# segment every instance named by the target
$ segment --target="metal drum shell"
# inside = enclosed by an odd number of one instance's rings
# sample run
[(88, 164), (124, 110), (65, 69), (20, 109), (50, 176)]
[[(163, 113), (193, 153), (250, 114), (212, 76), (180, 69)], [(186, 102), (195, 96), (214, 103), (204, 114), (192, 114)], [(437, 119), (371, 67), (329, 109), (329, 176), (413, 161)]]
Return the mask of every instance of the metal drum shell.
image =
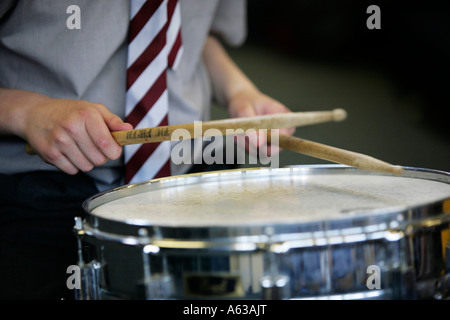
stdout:
[[(357, 216), (350, 219), (340, 219), (298, 224), (260, 224), (237, 226), (181, 227), (149, 225), (140, 221), (116, 221), (103, 218), (91, 214), (92, 210), (100, 205), (119, 198), (157, 188), (168, 188), (178, 184), (200, 183), (208, 179), (238, 179), (245, 175), (308, 175), (320, 173), (335, 174), (381, 175), (339, 165), (317, 165), (275, 169), (252, 169), (188, 175), (155, 180), (106, 191), (87, 199), (83, 205), (86, 215), (82, 228), (75, 231), (88, 249), (84, 259), (98, 261), (101, 266), (101, 278), (98, 284), (106, 295), (139, 299), (145, 298), (143, 285), (144, 273), (142, 269), (145, 258), (142, 250), (147, 250), (153, 268), (163, 275), (164, 259), (168, 259), (169, 269), (172, 264), (185, 265), (197, 265), (192, 269), (178, 270), (172, 275), (175, 288), (170, 298), (191, 298), (183, 287), (186, 281), (185, 274), (221, 274), (225, 277), (234, 274), (225, 268), (214, 266), (215, 262), (232, 257), (237, 260), (261, 260), (264, 266), (258, 275), (243, 275), (237, 272), (241, 288), (232, 294), (245, 298), (268, 298), (264, 294), (264, 286), (256, 288), (255, 276), (262, 279), (269, 275), (273, 281), (279, 275), (289, 279), (289, 289), (281, 298), (359, 297), (400, 298), (427, 298), (437, 295), (430, 287), (449, 271), (446, 265), (444, 236), (448, 231), (449, 212), (444, 212), (449, 200), (447, 199), (394, 211), (380, 211), (369, 216)], [(441, 171), (404, 167), (406, 177), (450, 183), (450, 174)], [(383, 282), (387, 284), (385, 290), (369, 291), (366, 285), (367, 276), (363, 267), (376, 264), (384, 267)], [(316, 266), (305, 267), (307, 261), (318, 261)], [(322, 274), (314, 276), (313, 268)], [(203, 261), (204, 267), (198, 267), (199, 261)], [(220, 295), (212, 298), (228, 298)], [(308, 280), (308, 271), (313, 279)], [(432, 281), (432, 285), (424, 284)]]

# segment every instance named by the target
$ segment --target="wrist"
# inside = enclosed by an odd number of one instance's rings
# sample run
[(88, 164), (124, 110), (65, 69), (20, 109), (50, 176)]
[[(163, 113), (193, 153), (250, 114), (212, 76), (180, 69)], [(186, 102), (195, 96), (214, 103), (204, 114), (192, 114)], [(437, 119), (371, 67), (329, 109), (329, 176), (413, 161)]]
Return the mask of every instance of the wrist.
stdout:
[(0, 133), (5, 134), (15, 135), (25, 139), (27, 123), (30, 117), (32, 118), (31, 114), (34, 108), (40, 104), (45, 103), (45, 100), (50, 98), (40, 94), (28, 91), (12, 89), (0, 89)]

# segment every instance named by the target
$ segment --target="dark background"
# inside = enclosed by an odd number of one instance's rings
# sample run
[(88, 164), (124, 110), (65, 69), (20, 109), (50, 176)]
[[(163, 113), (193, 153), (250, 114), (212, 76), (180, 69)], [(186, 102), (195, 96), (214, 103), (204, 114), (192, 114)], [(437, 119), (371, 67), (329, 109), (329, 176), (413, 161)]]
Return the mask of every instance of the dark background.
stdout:
[[(367, 66), (380, 68), (394, 80), (396, 88), (400, 94), (414, 92), (423, 98), (424, 121), (428, 122), (433, 128), (450, 137), (449, 121), (450, 117), (449, 79), (450, 63), (450, 2), (438, 1), (404, 1), (318, 0), (283, 0), (279, 1), (263, 0), (249, 0), (249, 24), (248, 43), (263, 45), (271, 49), (300, 58), (337, 63)], [(366, 13), (367, 7), (373, 4), (378, 5), (381, 11), (381, 30), (371, 30), (366, 27), (366, 20), (371, 15)]]
[[(296, 136), (349, 150), (366, 154), (394, 164), (450, 171), (450, 99), (449, 95), (450, 47), (450, 3), (441, 1), (412, 2), (401, 0), (389, 1), (337, 0), (248, 0), (248, 35), (246, 43), (238, 48), (228, 48), (231, 56), (262, 91), (284, 103), (294, 111), (310, 111), (343, 108), (348, 111), (348, 118), (343, 122), (297, 128)], [(280, 166), (300, 164), (319, 164), (328, 162), (283, 150), (280, 159)], [(369, 5), (378, 5), (381, 11), (381, 29), (369, 30), (365, 24), (371, 14), (366, 12)], [(221, 118), (227, 117), (223, 110), (213, 108), (213, 117)]]

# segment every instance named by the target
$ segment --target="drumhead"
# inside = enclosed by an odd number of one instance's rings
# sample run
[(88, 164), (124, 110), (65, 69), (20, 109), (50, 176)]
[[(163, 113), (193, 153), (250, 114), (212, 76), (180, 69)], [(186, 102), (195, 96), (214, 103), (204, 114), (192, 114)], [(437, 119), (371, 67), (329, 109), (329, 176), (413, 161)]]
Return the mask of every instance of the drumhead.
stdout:
[(91, 213), (102, 218), (130, 223), (178, 227), (224, 226), (299, 223), (346, 218), (351, 215), (370, 215), (385, 211), (397, 211), (441, 200), (450, 197), (450, 184), (421, 179), (376, 175), (335, 173), (303, 174), (288, 169), (284, 172), (264, 170), (258, 172), (240, 171), (236, 175), (206, 174), (193, 183), (183, 183), (184, 178), (179, 178), (180, 182), (169, 187), (162, 183), (148, 191), (122, 197), (99, 206)]
[(87, 220), (96, 228), (113, 228), (116, 233), (119, 226), (143, 226), (163, 228), (248, 228), (264, 226), (283, 226), (287, 228), (308, 226), (309, 230), (321, 230), (325, 223), (329, 229), (335, 223), (358, 226), (386, 221), (402, 221), (421, 218), (442, 213), (443, 203), (450, 198), (450, 175), (444, 172), (414, 168), (405, 168), (405, 174), (400, 177), (366, 171), (339, 165), (317, 165), (275, 169), (267, 168), (223, 171), (217, 172), (186, 175), (154, 180), (138, 184), (125, 186), (96, 195), (86, 201), (83, 205), (87, 213)]

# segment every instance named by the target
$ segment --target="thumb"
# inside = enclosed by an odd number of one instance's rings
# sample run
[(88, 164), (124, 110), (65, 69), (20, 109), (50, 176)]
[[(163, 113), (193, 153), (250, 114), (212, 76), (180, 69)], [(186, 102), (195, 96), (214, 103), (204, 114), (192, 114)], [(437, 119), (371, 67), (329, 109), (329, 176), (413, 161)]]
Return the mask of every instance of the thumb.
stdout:
[(105, 106), (99, 104), (98, 109), (102, 116), (107, 126), (110, 131), (115, 131), (132, 130), (133, 126), (130, 124), (125, 122), (117, 115), (109, 111)]
[(110, 131), (119, 131), (132, 130), (133, 128), (134, 127), (130, 124), (125, 122), (118, 116), (114, 114), (110, 114), (112, 115), (107, 118), (105, 118), (105, 121)]

